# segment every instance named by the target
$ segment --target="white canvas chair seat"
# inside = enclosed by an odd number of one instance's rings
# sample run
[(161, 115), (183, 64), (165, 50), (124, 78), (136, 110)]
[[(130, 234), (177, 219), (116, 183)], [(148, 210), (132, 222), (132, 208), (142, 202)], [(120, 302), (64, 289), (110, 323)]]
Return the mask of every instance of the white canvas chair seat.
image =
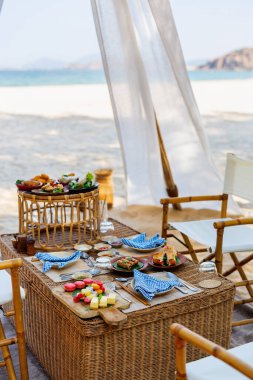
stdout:
[[(212, 356), (211, 356), (186, 364), (187, 372), (187, 380), (247, 380), (248, 378), (220, 360)], [(252, 365), (253, 359), (253, 342), (228, 350), (233, 354), (238, 358), (242, 360), (247, 364)]]
[[(170, 222), (171, 225), (177, 230), (186, 235), (195, 241), (209, 248), (210, 252), (215, 252), (217, 236), (217, 231), (214, 229), (213, 224), (215, 222), (229, 220), (233, 220), (230, 218), (217, 218), (217, 219), (183, 222)], [(226, 228), (224, 231), (222, 253), (234, 252), (239, 252), (253, 250), (253, 228), (246, 225), (237, 226)]]
[[(7, 271), (3, 270), (1, 270), (0, 273), (0, 305), (3, 305), (7, 303), (12, 301), (13, 297), (12, 290), (12, 286), (11, 277)], [(24, 299), (25, 297), (25, 293), (24, 289), (20, 287), (21, 293), (21, 298)]]
[[(248, 274), (244, 271), (244, 266), (253, 261), (253, 215), (250, 217), (240, 217), (236, 219), (227, 218), (228, 204), (229, 196), (233, 195), (253, 203), (253, 161), (241, 159), (232, 154), (228, 154), (225, 173), (223, 193), (221, 194), (207, 196), (203, 195), (183, 197), (177, 197), (161, 199), (160, 202), (163, 206), (162, 229), (162, 237), (167, 238), (173, 238), (180, 242), (187, 250), (181, 253), (190, 254), (192, 259), (195, 263), (199, 263), (199, 259), (198, 254), (202, 254), (208, 250), (211, 251), (203, 260), (211, 260), (215, 257), (215, 262), (218, 273), (223, 274), (226, 278), (236, 271), (241, 278), (235, 281), (235, 287), (245, 287), (250, 297), (235, 300), (235, 305), (239, 305), (249, 303), (253, 303), (253, 279), (248, 278)], [(202, 202), (205, 201), (211, 202), (219, 200), (221, 207), (220, 218), (209, 220), (203, 220), (184, 222), (171, 222), (169, 219), (169, 207), (177, 204), (186, 203)], [(227, 253), (230, 255), (232, 266), (223, 271), (223, 253)], [(253, 323), (253, 318), (245, 320), (237, 321), (232, 322), (232, 326), (238, 326)], [(170, 226), (181, 233), (183, 239), (172, 233)], [(203, 246), (194, 248), (191, 240), (199, 243)], [(245, 252), (244, 257), (237, 257), (237, 252)]]

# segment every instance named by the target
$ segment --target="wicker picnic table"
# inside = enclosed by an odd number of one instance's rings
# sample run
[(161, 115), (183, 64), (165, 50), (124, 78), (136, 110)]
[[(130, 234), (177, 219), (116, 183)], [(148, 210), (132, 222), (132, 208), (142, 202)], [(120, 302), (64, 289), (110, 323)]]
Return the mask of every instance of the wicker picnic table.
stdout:
[[(28, 290), (26, 299), (24, 303), (24, 314), (27, 343), (29, 347), (39, 360), (52, 380), (125, 380), (138, 379), (142, 380), (161, 379), (174, 379), (175, 363), (175, 353), (173, 339), (169, 332), (169, 327), (174, 321), (179, 323), (227, 348), (230, 342), (232, 309), (233, 309), (234, 287), (230, 281), (220, 276), (223, 285), (217, 288), (203, 290), (203, 292), (137, 311), (128, 314), (127, 323), (119, 327), (108, 327), (100, 317), (84, 320), (78, 317), (54, 297), (51, 290), (57, 285), (45, 275), (24, 259), (24, 265), (20, 274), (22, 285)], [(190, 283), (197, 285), (201, 280), (209, 278), (217, 278), (217, 275), (200, 273), (197, 266), (190, 261), (178, 268), (176, 273)], [(2, 235), (0, 239), (0, 246), (3, 259), (19, 257), (24, 257), (13, 248), (11, 241), (13, 235)], [(113, 220), (117, 237), (130, 236), (138, 232), (125, 225)], [(203, 355), (195, 348), (189, 346), (187, 354), (187, 361), (198, 359)]]

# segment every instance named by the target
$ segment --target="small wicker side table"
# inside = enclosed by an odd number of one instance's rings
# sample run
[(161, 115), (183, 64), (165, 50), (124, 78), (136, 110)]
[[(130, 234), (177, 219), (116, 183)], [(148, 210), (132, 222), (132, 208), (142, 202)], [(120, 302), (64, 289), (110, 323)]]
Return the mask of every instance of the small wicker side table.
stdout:
[[(174, 321), (183, 324), (192, 330), (225, 347), (229, 348), (234, 294), (234, 285), (228, 280), (218, 275), (200, 273), (197, 266), (190, 261), (177, 269), (177, 275), (189, 282), (196, 285), (202, 280), (209, 278), (219, 279), (222, 283), (220, 287), (213, 289), (204, 289), (203, 292), (151, 307), (128, 314), (128, 320), (126, 324), (120, 327), (108, 327), (99, 316), (88, 320), (83, 320), (78, 317), (54, 297), (51, 290), (58, 285), (36, 269), (32, 264), (25, 260), (20, 274), (22, 286), (27, 288), (27, 296), (24, 302), (24, 317), (27, 342), (31, 350), (38, 358), (40, 362), (52, 380), (132, 380), (175, 380), (175, 351), (172, 336), (169, 332), (169, 327)], [(0, 247), (3, 259), (22, 257), (13, 247), (11, 241), (13, 235), (2, 235), (0, 239)], [(112, 219), (115, 229), (114, 234), (120, 237), (135, 235), (136, 231)], [(196, 360), (203, 356), (198, 349), (190, 346), (187, 352), (187, 361)]]
[(75, 244), (85, 242), (89, 244), (94, 244), (99, 240), (100, 236), (99, 189), (90, 192), (67, 195), (57, 195), (53, 196), (32, 194), (27, 192), (18, 191), (19, 234), (31, 235), (37, 242), (38, 248), (49, 251), (52, 250), (60, 250), (68, 248), (72, 248)]

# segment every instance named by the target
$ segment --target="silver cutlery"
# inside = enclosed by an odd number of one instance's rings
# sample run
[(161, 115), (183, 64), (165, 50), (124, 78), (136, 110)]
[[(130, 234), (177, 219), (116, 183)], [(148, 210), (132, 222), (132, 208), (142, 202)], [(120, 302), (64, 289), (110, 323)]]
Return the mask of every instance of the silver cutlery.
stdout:
[(117, 293), (119, 296), (120, 294), (120, 297), (131, 304), (132, 302), (133, 301), (129, 299), (121, 294), (116, 288), (116, 284), (114, 283), (110, 283), (106, 284), (106, 285), (108, 289), (113, 291)]
[(120, 278), (115, 278), (116, 281), (122, 282), (126, 283), (132, 281), (133, 277), (128, 278), (118, 277)]
[(184, 289), (181, 288), (183, 287), (174, 286), (174, 290), (175, 289), (182, 293), (183, 294), (188, 294), (188, 291)]
[(197, 292), (198, 290), (198, 289), (189, 285), (183, 280), (179, 278), (174, 274), (170, 272), (166, 272), (168, 277), (171, 279), (179, 281), (182, 285), (183, 286), (187, 288), (193, 292)]

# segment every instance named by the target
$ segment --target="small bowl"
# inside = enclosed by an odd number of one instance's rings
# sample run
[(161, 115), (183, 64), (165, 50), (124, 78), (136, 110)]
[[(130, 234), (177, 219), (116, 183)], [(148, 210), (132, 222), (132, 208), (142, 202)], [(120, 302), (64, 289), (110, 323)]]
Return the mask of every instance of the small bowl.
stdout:
[(74, 273), (71, 277), (75, 280), (82, 280), (86, 278), (92, 278), (92, 275), (88, 272), (80, 272), (82, 271)]
[(74, 247), (74, 249), (81, 251), (87, 252), (91, 250), (92, 248), (92, 246), (87, 244), (75, 244)]
[(103, 251), (98, 253), (97, 256), (100, 257), (115, 257), (115, 253), (111, 250), (106, 250), (108, 251)]
[(115, 240), (117, 241), (114, 241), (110, 243), (113, 249), (114, 248), (121, 248), (123, 244), (120, 240)]
[(110, 262), (110, 261), (109, 257), (99, 257), (96, 259), (96, 263), (101, 264), (109, 264)]
[(94, 245), (94, 249), (98, 251), (98, 252), (102, 252), (107, 251), (111, 249), (111, 245), (109, 244), (101, 243), (96, 244)]

